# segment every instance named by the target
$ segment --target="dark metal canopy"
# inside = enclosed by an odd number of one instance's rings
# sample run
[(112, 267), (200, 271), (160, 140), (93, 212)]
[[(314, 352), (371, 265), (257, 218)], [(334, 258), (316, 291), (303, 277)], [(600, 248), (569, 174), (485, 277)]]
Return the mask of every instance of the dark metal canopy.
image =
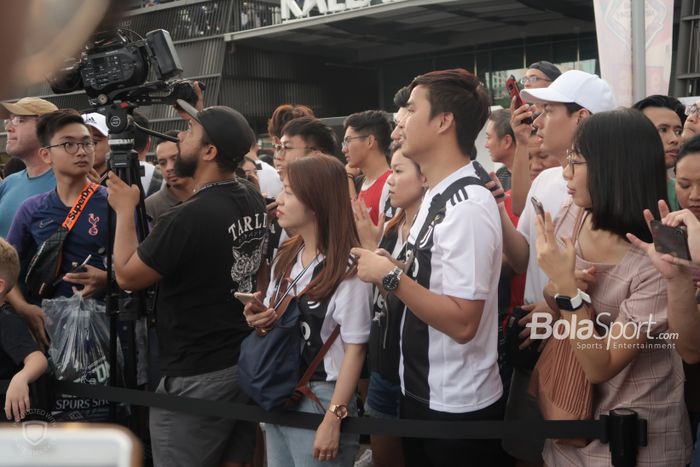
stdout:
[[(226, 34), (226, 40), (260, 48), (333, 57), (356, 63), (375, 61), (420, 53), (428, 53), (504, 41), (576, 33), (587, 33), (595, 30), (592, 0), (404, 0), (390, 3), (380, 3), (363, 8), (293, 20), (267, 26)], [(279, 0), (256, 0), (259, 7), (279, 6)]]

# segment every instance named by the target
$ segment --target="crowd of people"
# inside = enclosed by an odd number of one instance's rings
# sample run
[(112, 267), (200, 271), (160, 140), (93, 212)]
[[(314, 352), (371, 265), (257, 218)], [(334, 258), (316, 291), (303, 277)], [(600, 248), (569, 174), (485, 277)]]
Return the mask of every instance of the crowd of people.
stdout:
[[(200, 416), (151, 407), (147, 430), (154, 466), (328, 465), (423, 466), (610, 466), (611, 450), (599, 440), (523, 438), (498, 440), (403, 438), (374, 435), (360, 461), (360, 437), (340, 429), (346, 416), (441, 421), (596, 419), (618, 408), (634, 409), (648, 424), (648, 444), (638, 449), (638, 466), (700, 466), (700, 449), (692, 450), (700, 419), (698, 395), (700, 351), (700, 101), (686, 107), (670, 96), (649, 96), (628, 108), (619, 108), (610, 86), (598, 76), (578, 70), (562, 72), (550, 62), (534, 62), (521, 80), (523, 104), (491, 112), (488, 93), (476, 75), (459, 68), (422, 74), (396, 92), (394, 114), (372, 109), (347, 116), (342, 140), (306, 105), (284, 104), (272, 112), (267, 130), (275, 151), (271, 164), (264, 160), (255, 134), (243, 115), (226, 106), (204, 107), (200, 88), (197, 105), (177, 102), (184, 129), (154, 140), (142, 133), (134, 142), (143, 176), (131, 186), (110, 170), (106, 118), (98, 113), (82, 114), (31, 96), (0, 106), (8, 136), (6, 152), (25, 166), (0, 183), (0, 379), (10, 380), (3, 406), (7, 419), (20, 423), (35, 405), (28, 387), (52, 366), (42, 300), (77, 295), (103, 303), (111, 266), (117, 286), (129, 292), (156, 287), (155, 318), (130, 350), (140, 355), (139, 387), (156, 393), (238, 403), (255, 403), (242, 360), (252, 358), (247, 346), (295, 337), (301, 346), (285, 383), (297, 389), (284, 408), (323, 415), (316, 430)], [(653, 234), (672, 229), (688, 255), (659, 252)], [(484, 129), (487, 149), (499, 170), (489, 173), (476, 160), (475, 140)], [(59, 252), (49, 280), (37, 281), (47, 250)], [(272, 384), (286, 365), (281, 362), (262, 362), (261, 375)], [(150, 232), (140, 236), (135, 213), (143, 196)], [(149, 121), (135, 111), (133, 118), (144, 128)], [(145, 161), (153, 147), (158, 165)], [(294, 319), (291, 332), (281, 323)], [(76, 408), (67, 419), (80, 418)]]

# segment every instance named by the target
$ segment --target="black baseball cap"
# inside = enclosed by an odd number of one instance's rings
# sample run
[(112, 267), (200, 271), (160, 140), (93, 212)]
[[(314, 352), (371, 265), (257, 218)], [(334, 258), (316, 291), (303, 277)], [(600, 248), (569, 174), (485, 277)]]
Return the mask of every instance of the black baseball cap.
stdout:
[(559, 68), (555, 66), (555, 65), (548, 61), (539, 61), (530, 65), (527, 69), (535, 69), (540, 71), (543, 73), (552, 81), (556, 79), (562, 74)]
[(217, 149), (219, 155), (224, 158), (229, 159), (237, 165), (249, 151), (255, 140), (255, 134), (244, 116), (239, 112), (227, 106), (214, 106), (198, 111), (191, 105), (182, 99), (178, 99), (177, 103), (183, 110), (202, 126), (212, 143)]

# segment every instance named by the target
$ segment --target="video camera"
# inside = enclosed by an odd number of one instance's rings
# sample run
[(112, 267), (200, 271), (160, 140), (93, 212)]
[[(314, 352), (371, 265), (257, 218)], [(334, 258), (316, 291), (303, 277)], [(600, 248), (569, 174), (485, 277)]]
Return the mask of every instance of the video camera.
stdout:
[[(84, 90), (94, 111), (105, 115), (108, 129), (110, 151), (109, 168), (127, 183), (140, 186), (140, 198), (136, 213), (136, 228), (138, 237), (142, 239), (148, 235), (148, 222), (140, 179), (143, 174), (134, 145), (135, 134), (139, 132), (171, 141), (178, 139), (138, 125), (131, 116), (137, 107), (157, 104), (176, 105), (180, 98), (197, 107), (198, 96), (192, 83), (179, 77), (183, 69), (169, 33), (164, 30), (155, 30), (147, 33), (145, 38), (132, 31), (122, 29), (95, 34), (78, 58), (69, 59), (65, 67), (48, 80), (52, 90), (58, 94)], [(126, 351), (124, 378), (128, 387), (136, 387), (136, 322), (142, 317), (152, 314), (152, 290), (129, 293), (120, 290), (117, 284), (110, 280), (107, 285), (106, 313), (110, 316), (110, 381), (117, 382), (117, 330), (119, 322), (123, 322), (127, 331), (122, 330)], [(107, 270), (112, 271), (112, 241), (107, 252)], [(111, 415), (116, 415), (115, 405), (111, 405)], [(199, 83), (200, 90), (205, 90), (203, 84)], [(106, 222), (111, 223), (111, 213)]]
[[(132, 31), (120, 30), (97, 33), (87, 45), (78, 59), (69, 59), (67, 66), (48, 79), (54, 93), (61, 94), (84, 89), (93, 107), (103, 107), (118, 102), (124, 102), (133, 107), (157, 104), (176, 104), (176, 99), (182, 99), (192, 104), (196, 103), (197, 97), (192, 84), (188, 80), (173, 79), (181, 74), (183, 69), (169, 33), (165, 30), (159, 29), (147, 33), (145, 39)], [(155, 81), (146, 82), (152, 70)]]

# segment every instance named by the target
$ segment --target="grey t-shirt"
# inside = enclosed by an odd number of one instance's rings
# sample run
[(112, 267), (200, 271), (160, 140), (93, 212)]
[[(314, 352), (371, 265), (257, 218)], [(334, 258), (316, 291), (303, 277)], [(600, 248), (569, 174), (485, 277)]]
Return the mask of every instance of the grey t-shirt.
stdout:
[(145, 201), (146, 213), (151, 222), (151, 226), (154, 227), (162, 216), (164, 214), (180, 203), (180, 200), (173, 194), (168, 186), (164, 186), (163, 188), (150, 196)]

